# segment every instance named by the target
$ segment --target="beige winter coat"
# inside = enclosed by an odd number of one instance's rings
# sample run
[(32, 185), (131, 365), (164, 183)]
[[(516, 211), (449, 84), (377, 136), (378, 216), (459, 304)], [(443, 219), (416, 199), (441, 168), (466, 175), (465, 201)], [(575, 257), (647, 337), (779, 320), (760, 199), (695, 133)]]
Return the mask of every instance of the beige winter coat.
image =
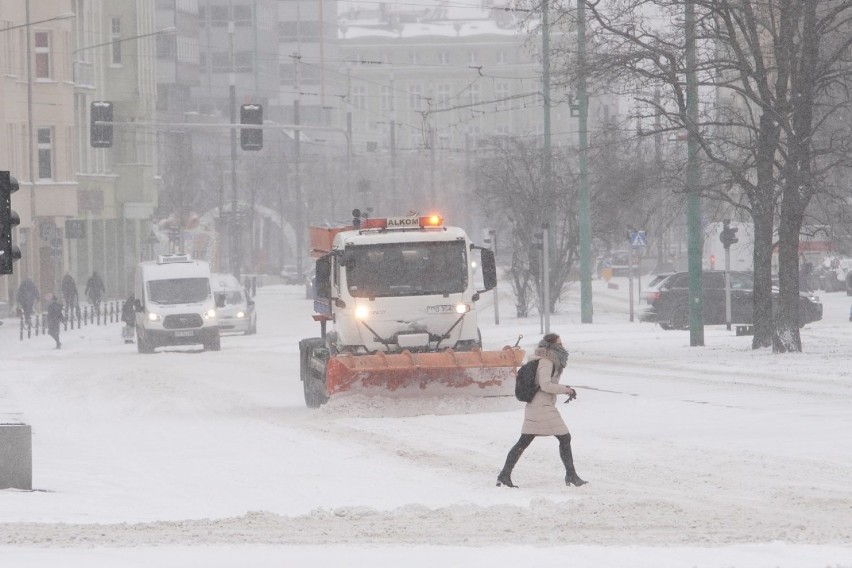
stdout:
[(551, 377), (554, 365), (547, 355), (547, 350), (537, 349), (532, 359), (539, 359), (537, 371), (537, 379), (540, 389), (530, 402), (526, 404), (522, 434), (545, 435), (561, 435), (568, 434), (569, 430), (556, 407), (557, 395), (562, 394), (568, 394), (570, 387), (559, 384), (562, 371)]

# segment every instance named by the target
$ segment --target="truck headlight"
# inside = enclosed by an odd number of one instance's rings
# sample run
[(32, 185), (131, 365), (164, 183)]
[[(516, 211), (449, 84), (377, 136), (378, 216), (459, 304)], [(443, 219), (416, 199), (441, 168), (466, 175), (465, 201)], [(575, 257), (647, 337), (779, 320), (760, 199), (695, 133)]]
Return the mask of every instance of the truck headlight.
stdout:
[(243, 318), (245, 317), (245, 313), (243, 311), (239, 311), (236, 313), (236, 317), (239, 318)]
[(207, 319), (211, 319), (216, 317), (216, 313), (215, 309), (211, 309), (204, 312), (204, 318)]
[(363, 304), (356, 306), (354, 314), (357, 319), (362, 320), (367, 318), (369, 314), (369, 308)]
[(148, 319), (153, 322), (158, 321), (161, 319), (159, 314), (153, 312), (149, 312), (148, 315)]
[(456, 313), (461, 314), (468, 313), (471, 309), (470, 305), (466, 304), (456, 304), (455, 309)]

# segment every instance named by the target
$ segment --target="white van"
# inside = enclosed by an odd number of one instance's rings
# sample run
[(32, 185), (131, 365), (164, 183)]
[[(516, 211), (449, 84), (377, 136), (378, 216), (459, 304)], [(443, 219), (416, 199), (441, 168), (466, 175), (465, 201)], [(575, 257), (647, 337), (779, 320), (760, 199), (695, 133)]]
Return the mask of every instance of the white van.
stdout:
[(134, 304), (138, 352), (151, 354), (155, 348), (164, 346), (202, 344), (205, 350), (220, 350), (220, 333), (215, 300), (212, 292), (210, 267), (207, 262), (194, 260), (187, 255), (160, 255), (156, 261), (140, 262), (137, 266), (135, 278), (135, 299)]
[(255, 302), (249, 298), (246, 290), (234, 275), (213, 273), (212, 278), (214, 296), (216, 300), (220, 332), (236, 332), (248, 335), (256, 333), (257, 317), (255, 309)]

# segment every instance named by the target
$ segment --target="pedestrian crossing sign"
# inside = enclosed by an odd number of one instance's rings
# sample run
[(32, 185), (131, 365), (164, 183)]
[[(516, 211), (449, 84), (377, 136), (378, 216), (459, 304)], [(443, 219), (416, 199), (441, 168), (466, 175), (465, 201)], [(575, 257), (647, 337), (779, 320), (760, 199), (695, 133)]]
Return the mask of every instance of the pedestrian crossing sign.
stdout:
[(636, 248), (644, 248), (646, 245), (646, 233), (643, 229), (638, 231), (631, 231), (629, 235), (630, 239), (630, 243), (631, 247)]

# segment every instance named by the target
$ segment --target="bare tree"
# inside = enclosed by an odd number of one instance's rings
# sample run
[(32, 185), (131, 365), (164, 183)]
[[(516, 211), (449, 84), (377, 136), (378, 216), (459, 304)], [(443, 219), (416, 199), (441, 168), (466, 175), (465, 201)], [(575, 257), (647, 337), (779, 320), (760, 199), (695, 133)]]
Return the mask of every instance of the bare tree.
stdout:
[[(833, 0), (768, 0), (760, 1), (692, 0), (697, 15), (696, 36), (698, 40), (695, 69), (686, 69), (684, 26), (659, 26), (659, 21), (681, 22), (687, 0), (614, 0), (607, 2), (590, 1), (585, 4), (591, 17), (596, 45), (587, 68), (571, 70), (610, 79), (618, 74), (626, 80), (616, 84), (628, 92), (641, 93), (657, 87), (665, 93), (661, 100), (637, 96), (655, 116), (662, 117), (658, 131), (684, 131), (698, 141), (704, 161), (713, 173), (701, 187), (702, 194), (745, 211), (754, 221), (754, 348), (772, 346), (775, 351), (801, 351), (798, 327), (798, 245), (803, 216), (812, 197), (821, 191), (818, 176), (813, 175), (814, 154), (829, 155), (841, 148), (819, 149), (820, 131), (832, 124), (831, 117), (849, 102), (819, 105), (830, 91), (849, 84), (842, 68), (842, 55), (849, 52), (851, 4)], [(686, 110), (686, 71), (695, 72), (704, 102), (697, 123), (689, 120)], [(773, 313), (771, 270), (774, 228), (777, 222), (781, 287), (779, 309)]]
[(511, 236), (500, 240), (513, 243), (510, 277), (516, 300), (516, 312), (519, 318), (528, 316), (531, 299), (530, 293), (533, 288), (538, 292), (537, 297), (541, 298), (541, 284), (538, 277), (539, 267), (538, 252), (534, 245), (535, 233), (541, 230), (543, 224), (549, 222), (550, 273), (549, 278), (551, 293), (550, 306), (540, 306), (553, 312), (568, 281), (569, 274), (576, 258), (576, 180), (567, 165), (575, 161), (566, 156), (554, 156), (553, 188), (549, 192), (545, 191), (542, 168), (543, 156), (541, 146), (521, 138), (507, 137), (496, 137), (487, 141), (481, 151), (476, 174), (478, 195), (487, 214), (492, 218), (505, 219), (511, 231)]

